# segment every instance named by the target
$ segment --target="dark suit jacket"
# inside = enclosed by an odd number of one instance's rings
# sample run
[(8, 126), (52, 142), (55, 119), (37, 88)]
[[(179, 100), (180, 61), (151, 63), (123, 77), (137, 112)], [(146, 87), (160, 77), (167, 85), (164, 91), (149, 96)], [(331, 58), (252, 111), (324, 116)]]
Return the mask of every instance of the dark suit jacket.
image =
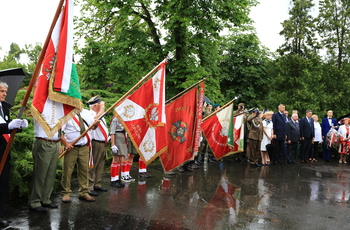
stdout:
[(294, 121), (291, 120), (286, 123), (286, 129), (287, 141), (295, 142), (299, 142), (300, 138), (300, 133), (299, 122), (296, 123), (298, 124), (294, 124)]
[(280, 112), (275, 112), (272, 117), (274, 135), (278, 136), (277, 137), (277, 140), (285, 140), (286, 130), (286, 116), (283, 114), (278, 113)]
[(299, 122), (300, 134), (300, 138), (302, 138), (302, 137), (310, 139), (314, 137), (314, 122), (312, 118), (311, 119), (311, 127), (310, 125), (307, 118), (305, 117), (303, 117)]
[(7, 143), (4, 138), (1, 134), (8, 134), (12, 132), (8, 129), (8, 124), (11, 120), (10, 121), (9, 110), (11, 107), (11, 105), (6, 102), (0, 102), (2, 105), (2, 107), (4, 115), (4, 119), (6, 123), (4, 123), (0, 124), (0, 145), (6, 145)]
[[(322, 121), (321, 125), (322, 131), (322, 136), (326, 137), (329, 130), (330, 130), (331, 126), (329, 124), (328, 118), (323, 118)], [(336, 125), (337, 127), (337, 120), (333, 118), (332, 117), (332, 122), (335, 128)]]

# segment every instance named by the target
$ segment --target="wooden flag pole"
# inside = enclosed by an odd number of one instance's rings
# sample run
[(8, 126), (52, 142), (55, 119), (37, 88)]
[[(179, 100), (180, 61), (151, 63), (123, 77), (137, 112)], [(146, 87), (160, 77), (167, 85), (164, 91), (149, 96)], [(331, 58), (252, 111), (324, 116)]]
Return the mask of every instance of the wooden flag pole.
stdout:
[[(40, 71), (42, 61), (43, 61), (47, 47), (51, 38), (51, 35), (59, 16), (64, 2), (66, 0), (61, 0), (59, 4), (48, 34), (40, 55), (35, 69), (32, 75), (32, 77), (26, 93), (24, 98), (22, 102), (22, 105), (20, 111), (17, 118), (21, 119), (26, 107), (28, 101), (32, 90)], [(17, 129), (13, 129), (11, 132), (10, 138), (8, 142), (0, 163), (0, 175), (1, 175), (10, 150), (17, 131)]]
[(146, 75), (134, 86), (126, 93), (119, 99), (108, 109), (107, 109), (105, 113), (101, 115), (99, 119), (103, 117), (104, 116), (114, 108), (119, 102), (123, 100), (133, 91), (142, 84), (144, 83), (144, 81), (148, 80), (148, 77), (154, 73), (159, 67), (163, 62), (167, 62), (167, 59), (165, 59), (161, 62), (153, 69)]
[(200, 84), (202, 82), (206, 80), (206, 78), (203, 78), (203, 79), (196, 83), (191, 86), (183, 91), (179, 93), (165, 102), (165, 104), (169, 104), (172, 101), (176, 99), (180, 96), (184, 94)]
[(230, 105), (231, 104), (242, 96), (243, 95), (239, 95), (237, 96), (232, 100), (230, 101), (226, 104), (220, 108), (220, 110), (215, 111), (210, 114), (206, 117), (202, 119), (202, 123), (203, 122), (208, 119), (212, 116), (219, 112)]
[[(98, 120), (102, 119), (105, 115), (111, 111), (119, 102), (123, 100), (136, 88), (142, 84), (147, 80), (149, 76), (153, 74), (159, 67), (162, 63), (167, 61), (167, 59), (165, 59), (161, 62), (153, 69), (146, 75), (134, 86), (116, 102), (99, 117)], [(72, 144), (73, 145), (75, 145), (81, 138), (85, 136), (87, 132), (93, 128), (94, 124), (93, 124), (86, 129)], [(61, 159), (68, 151), (66, 150), (60, 154), (58, 158), (59, 159)]]
[[(95, 125), (95, 123), (93, 124), (86, 129), (73, 143), (70, 144), (74, 146), (80, 139), (86, 135), (88, 131), (92, 129)], [(59, 156), (58, 159), (60, 159), (69, 151), (65, 150), (64, 149), (64, 153), (63, 151)]]

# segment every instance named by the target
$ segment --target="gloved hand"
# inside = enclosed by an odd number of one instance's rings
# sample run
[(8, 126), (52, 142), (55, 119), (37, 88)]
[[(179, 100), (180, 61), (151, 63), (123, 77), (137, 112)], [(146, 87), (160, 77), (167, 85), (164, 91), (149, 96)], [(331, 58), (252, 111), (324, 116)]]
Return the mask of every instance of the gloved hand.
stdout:
[(22, 122), (20, 127), (21, 129), (29, 127), (28, 126), (28, 121), (26, 119), (22, 119)]
[(118, 150), (117, 146), (113, 145), (111, 148), (112, 152), (115, 154), (119, 153), (118, 152)]
[(201, 135), (200, 140), (201, 143), (203, 141), (203, 137)]
[(21, 128), (22, 120), (20, 119), (15, 119), (11, 121), (8, 125), (8, 129), (10, 130), (15, 129), (19, 129)]

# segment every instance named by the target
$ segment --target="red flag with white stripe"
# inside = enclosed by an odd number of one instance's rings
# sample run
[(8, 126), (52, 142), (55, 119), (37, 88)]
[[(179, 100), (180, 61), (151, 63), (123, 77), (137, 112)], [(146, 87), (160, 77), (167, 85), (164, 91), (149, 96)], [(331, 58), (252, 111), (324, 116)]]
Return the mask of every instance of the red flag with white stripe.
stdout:
[(116, 107), (114, 113), (119, 120), (123, 125), (138, 152), (146, 164), (148, 164), (166, 150), (167, 146), (166, 130), (165, 123), (166, 125), (165, 106), (165, 76), (166, 62), (164, 61), (159, 66), (157, 73), (150, 79), (141, 86), (133, 93), (129, 96), (120, 104)]
[(233, 122), (232, 119), (233, 103), (232, 103), (220, 111), (203, 122), (201, 126), (203, 132), (214, 155), (216, 159), (220, 159), (231, 152), (232, 150), (228, 144), (227, 144), (229, 128), (231, 122)]
[(37, 81), (32, 104), (31, 109), (33, 116), (46, 133), (49, 138), (53, 136), (61, 127), (64, 124), (82, 109), (82, 105), (80, 91), (80, 86), (77, 73), (73, 59), (73, 0), (66, 0), (59, 17), (54, 27), (49, 43), (45, 52), (45, 56), (42, 62), (37, 64), (41, 66), (41, 71)]

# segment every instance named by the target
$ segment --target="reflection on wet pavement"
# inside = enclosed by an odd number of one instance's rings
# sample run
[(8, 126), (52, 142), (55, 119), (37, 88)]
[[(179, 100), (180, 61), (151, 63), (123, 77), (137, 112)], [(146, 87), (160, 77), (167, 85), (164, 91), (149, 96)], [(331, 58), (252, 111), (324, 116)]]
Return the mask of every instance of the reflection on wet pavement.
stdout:
[[(328, 164), (321, 163), (288, 165), (283, 166), (275, 165), (252, 169), (247, 162), (235, 162), (232, 158), (228, 157), (222, 161), (204, 165), (198, 170), (167, 177), (159, 164), (152, 164), (147, 168), (152, 178), (145, 180), (141, 179), (127, 185), (122, 189), (110, 187), (109, 192), (100, 192), (93, 204), (79, 200), (76, 194), (78, 186), (77, 180), (72, 182), (74, 192), (71, 203), (66, 204), (61, 202), (59, 193), (54, 194), (53, 201), (60, 204), (58, 209), (50, 210), (45, 214), (29, 212), (26, 206), (18, 207), (10, 207), (6, 217), (12, 221), (10, 229), (139, 229), (192, 229), (196, 230), (215, 229), (350, 229), (348, 201), (349, 203), (349, 191), (350, 169), (348, 165)], [(103, 183), (104, 187), (108, 187), (110, 176), (106, 172)], [(136, 177), (137, 167), (131, 170), (132, 176)]]

